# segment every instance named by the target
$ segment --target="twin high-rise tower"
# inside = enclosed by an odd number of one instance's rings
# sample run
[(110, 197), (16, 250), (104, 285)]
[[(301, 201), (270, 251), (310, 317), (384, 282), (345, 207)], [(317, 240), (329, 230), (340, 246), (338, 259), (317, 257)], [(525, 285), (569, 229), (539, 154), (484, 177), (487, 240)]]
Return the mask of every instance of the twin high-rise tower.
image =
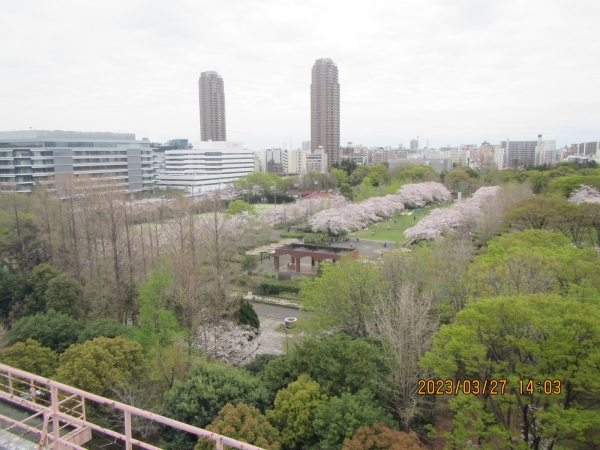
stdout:
[(222, 77), (216, 72), (211, 71), (202, 72), (199, 81), (200, 126), (201, 130), (201, 141), (226, 141), (226, 125), (225, 104), (224, 85)]
[[(311, 97), (311, 148), (313, 152), (321, 147), (327, 155), (328, 167), (339, 162), (340, 136), (340, 89), (338, 77), (338, 68), (331, 59), (323, 58), (316, 61), (312, 68)], [(224, 85), (222, 77), (213, 71), (202, 72), (199, 81), (199, 94), (201, 137), (201, 141), (226, 141), (226, 123)]]
[(340, 141), (340, 88), (338, 78), (338, 68), (331, 59), (324, 58), (316, 61), (312, 68), (311, 101), (311, 148), (313, 152), (321, 147), (326, 151), (329, 169), (335, 163), (339, 163)]

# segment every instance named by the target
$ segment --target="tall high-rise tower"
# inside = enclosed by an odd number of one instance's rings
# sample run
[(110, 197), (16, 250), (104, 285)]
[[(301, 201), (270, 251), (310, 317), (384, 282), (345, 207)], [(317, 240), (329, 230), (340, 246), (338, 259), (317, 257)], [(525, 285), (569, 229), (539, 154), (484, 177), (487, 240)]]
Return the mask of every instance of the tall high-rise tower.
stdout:
[(201, 141), (226, 141), (226, 127), (225, 104), (224, 85), (222, 77), (217, 72), (211, 71), (202, 72), (199, 81), (200, 126), (201, 130)]
[(311, 101), (311, 148), (312, 152), (322, 147), (327, 155), (327, 165), (329, 169), (334, 163), (339, 162), (340, 142), (340, 88), (338, 80), (338, 68), (331, 59), (325, 58), (316, 61), (312, 68)]

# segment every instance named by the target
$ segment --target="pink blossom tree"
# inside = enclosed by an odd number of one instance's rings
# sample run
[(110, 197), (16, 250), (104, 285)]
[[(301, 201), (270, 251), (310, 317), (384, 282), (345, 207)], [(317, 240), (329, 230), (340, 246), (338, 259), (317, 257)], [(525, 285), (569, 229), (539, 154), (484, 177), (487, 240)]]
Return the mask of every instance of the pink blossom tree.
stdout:
[(479, 188), (470, 198), (456, 203), (450, 207), (433, 210), (430, 214), (420, 220), (417, 225), (406, 230), (404, 233), (409, 243), (413, 243), (423, 240), (431, 240), (439, 238), (446, 231), (455, 232), (461, 229), (468, 231), (474, 231), (483, 216), (483, 208), (493, 202), (500, 189), (499, 185)]
[(600, 191), (594, 187), (587, 185), (581, 185), (581, 187), (572, 193), (568, 200), (571, 203), (577, 204), (586, 203), (600, 203)]
[(437, 201), (440, 202), (446, 202), (452, 200), (452, 194), (443, 184), (435, 182), (425, 182), (421, 183), (414, 183), (403, 185), (396, 193), (400, 198), (402, 203), (407, 207), (422, 207), (429, 203)]

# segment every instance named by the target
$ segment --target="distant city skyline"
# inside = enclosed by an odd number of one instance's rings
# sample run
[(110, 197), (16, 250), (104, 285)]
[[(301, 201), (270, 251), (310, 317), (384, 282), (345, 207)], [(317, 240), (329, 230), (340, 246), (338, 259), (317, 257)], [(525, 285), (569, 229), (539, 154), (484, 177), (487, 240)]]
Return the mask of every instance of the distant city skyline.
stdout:
[[(254, 149), (277, 147), (292, 141), (295, 149), (310, 138), (310, 69), (316, 58), (329, 57), (339, 66), (342, 85), (340, 143), (351, 141), (369, 146), (406, 146), (418, 136), (421, 145), (429, 139), (429, 147), (510, 140), (529, 140), (539, 134), (556, 141), (557, 147), (600, 139), (600, 93), (596, 87), (600, 74), (596, 32), (600, 9), (600, 2), (576, 0), (567, 3), (537, 0), (522, 2), (515, 0), (481, 2), (473, 0), (416, 2), (383, 0), (374, 8), (351, 2), (268, 2), (249, 0), (202, 4), (177, 0), (167, 3), (120, 2), (109, 0), (80, 7), (64, 0), (49, 3), (33, 0), (26, 2), (4, 2), (0, 7), (0, 38), (11, 45), (0, 46), (0, 130), (50, 129), (129, 132), (161, 143), (178, 136), (199, 143), (198, 78), (203, 71), (214, 70), (226, 80), (227, 116), (227, 138)], [(317, 17), (327, 26), (306, 27)], [(199, 26), (197, 17), (211, 17)]]

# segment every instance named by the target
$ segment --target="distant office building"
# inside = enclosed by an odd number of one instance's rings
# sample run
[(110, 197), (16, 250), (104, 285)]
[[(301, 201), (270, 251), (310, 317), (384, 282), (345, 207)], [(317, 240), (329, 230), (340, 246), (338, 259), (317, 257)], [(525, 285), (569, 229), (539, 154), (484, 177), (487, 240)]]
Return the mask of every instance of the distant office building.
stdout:
[(306, 154), (306, 172), (328, 173), (328, 155), (322, 147), (315, 150), (310, 154)]
[(522, 166), (531, 165), (535, 165), (535, 149), (538, 144), (538, 141), (510, 141), (508, 138), (507, 141), (502, 141), (499, 147), (505, 150), (505, 156), (504, 167), (511, 167), (516, 168)]
[(302, 141), (302, 150), (309, 151), (310, 153), (311, 149), (311, 141)]
[(346, 159), (354, 162), (358, 165), (369, 165), (369, 153), (368, 149), (360, 144), (355, 146), (352, 142), (348, 142), (347, 146), (341, 148), (342, 152), (342, 159)]
[(173, 139), (168, 141), (164, 144), (153, 144), (153, 149), (155, 156), (155, 164), (157, 173), (165, 173), (165, 154), (166, 150), (181, 149), (187, 149), (193, 147), (187, 139)]
[(21, 131), (0, 132), (0, 181), (5, 189), (21, 191), (30, 191), (36, 182), (52, 186), (58, 174), (71, 174), (76, 177), (88, 175), (92, 178), (101, 178), (113, 181), (118, 186), (124, 190), (133, 191), (140, 191), (153, 188), (155, 181), (154, 154), (149, 140), (135, 140), (135, 134), (127, 133), (27, 130)]
[(594, 141), (592, 142), (582, 143), (578, 145), (578, 150), (576, 154), (595, 157), (597, 153), (598, 149), (598, 141)]
[(540, 134), (537, 141), (501, 141), (500, 148), (504, 149), (505, 153), (504, 167), (516, 167), (539, 164), (543, 164), (557, 162), (558, 159), (555, 153), (555, 141), (546, 141), (542, 140), (542, 135)]
[(194, 194), (199, 194), (223, 188), (237, 179), (246, 175), (254, 169), (253, 151), (245, 148), (242, 142), (213, 142), (200, 142), (199, 147), (191, 149), (174, 149), (165, 151), (165, 173), (159, 175), (158, 185), (165, 187), (171, 187), (179, 189), (185, 189)]
[(275, 148), (273, 149), (264, 149), (254, 152), (255, 158), (255, 170), (259, 172), (269, 172), (281, 175), (285, 172), (284, 165), (284, 152), (287, 151), (280, 148)]
[(421, 165), (426, 165), (431, 167), (438, 173), (445, 171), (450, 172), (453, 167), (453, 162), (451, 158), (449, 158), (447, 154), (436, 152), (426, 152), (419, 158), (395, 158), (389, 160), (389, 170), (392, 171), (404, 165), (412, 164)]
[(331, 59), (325, 58), (316, 61), (312, 68), (311, 101), (311, 149), (313, 153), (322, 146), (327, 156), (327, 167), (339, 162), (340, 148), (340, 87), (338, 79), (338, 68)]
[(419, 144), (417, 139), (412, 139), (410, 142), (410, 149), (411, 151), (416, 150), (419, 148)]
[(497, 164), (496, 159), (497, 154), (499, 146), (490, 144), (486, 142), (480, 146), (478, 150), (476, 159), (478, 164), (480, 168), (487, 166), (493, 166), (499, 170), (502, 168), (503, 157), (500, 161), (500, 165)]
[(199, 81), (200, 124), (201, 132), (201, 141), (226, 141), (226, 125), (225, 102), (224, 85), (222, 77), (216, 72), (211, 71), (202, 72)]

